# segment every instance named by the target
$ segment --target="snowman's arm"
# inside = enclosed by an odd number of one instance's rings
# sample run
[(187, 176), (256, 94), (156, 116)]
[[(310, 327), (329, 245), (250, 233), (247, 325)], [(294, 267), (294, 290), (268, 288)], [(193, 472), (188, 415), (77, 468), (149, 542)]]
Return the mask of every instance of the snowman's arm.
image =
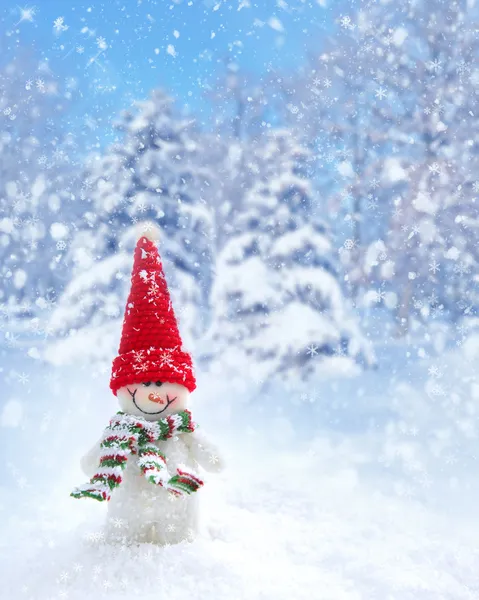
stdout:
[(202, 468), (209, 472), (218, 473), (224, 469), (224, 461), (215, 445), (210, 442), (203, 433), (197, 430), (185, 435), (185, 441), (192, 457)]
[(101, 446), (102, 438), (91, 448), (91, 450), (81, 458), (80, 463), (81, 468), (85, 475), (89, 478), (93, 477), (98, 469), (101, 453)]

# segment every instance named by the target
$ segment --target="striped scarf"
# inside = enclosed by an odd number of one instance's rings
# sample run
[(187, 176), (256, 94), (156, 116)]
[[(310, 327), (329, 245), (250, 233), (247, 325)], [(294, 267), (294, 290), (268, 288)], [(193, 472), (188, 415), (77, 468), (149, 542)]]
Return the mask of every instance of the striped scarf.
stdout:
[(196, 474), (185, 470), (177, 469), (177, 473), (172, 475), (168, 472), (165, 455), (156, 448), (155, 442), (164, 441), (175, 435), (192, 432), (196, 429), (189, 410), (185, 410), (156, 421), (150, 422), (139, 417), (119, 412), (113, 417), (105, 431), (100, 445), (101, 451), (98, 470), (88, 483), (74, 489), (71, 495), (75, 498), (89, 497), (101, 501), (109, 501), (113, 490), (122, 484), (122, 473), (125, 468), (130, 454), (138, 456), (137, 463), (143, 475), (152, 483), (163, 487), (174, 495), (183, 496), (197, 491), (203, 484)]

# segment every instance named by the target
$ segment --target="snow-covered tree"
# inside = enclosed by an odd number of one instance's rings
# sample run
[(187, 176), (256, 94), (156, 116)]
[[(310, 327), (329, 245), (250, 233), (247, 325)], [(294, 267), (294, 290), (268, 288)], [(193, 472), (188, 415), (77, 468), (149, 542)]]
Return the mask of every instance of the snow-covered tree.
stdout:
[(376, 241), (384, 216), (379, 214), (376, 190), (381, 170), (381, 159), (390, 144), (386, 128), (381, 129), (372, 123), (378, 100), (374, 94), (376, 86), (371, 76), (373, 60), (365, 54), (356, 39), (339, 31), (325, 40), (320, 55), (310, 54), (306, 63), (300, 66), (292, 73), (276, 73), (271, 82), (275, 106), (285, 123), (296, 131), (314, 156), (314, 184), (323, 199), (322, 203), (326, 209), (328, 222), (334, 229), (341, 260), (341, 269), (344, 276), (343, 288), (354, 304), (361, 299), (364, 291), (369, 289), (371, 283), (365, 259), (370, 243)]
[(397, 295), (397, 313), (401, 330), (406, 331), (412, 314), (424, 319), (447, 312), (452, 319), (471, 305), (469, 294), (473, 291), (471, 274), (478, 272), (479, 252), (474, 241), (477, 218), (476, 196), (478, 159), (479, 124), (477, 120), (476, 93), (479, 71), (473, 64), (479, 48), (478, 29), (478, 11), (473, 2), (452, 2), (446, 4), (439, 0), (424, 0), (395, 4), (384, 1), (365, 5), (358, 15), (357, 24), (362, 46), (376, 61), (374, 76), (382, 102), (372, 121), (381, 131), (388, 127), (392, 143), (390, 155), (384, 160), (382, 186), (390, 198), (390, 220), (383, 239), (386, 252), (393, 266), (389, 275), (393, 290)]
[[(478, 50), (477, 30), (478, 10), (473, 2), (455, 2), (444, 4), (441, 0), (394, 3), (389, 0), (370, 1), (359, 2), (356, 14), (338, 15), (338, 31), (308, 67), (281, 81), (288, 95), (289, 115), (311, 145), (319, 144), (317, 178), (329, 173), (329, 197), (340, 199), (332, 211), (337, 214), (334, 224), (336, 235), (344, 244), (340, 254), (350, 293), (360, 302), (384, 303), (395, 311), (400, 331), (407, 331), (411, 317), (425, 321), (445, 314), (454, 319), (463, 311), (474, 311), (475, 281), (479, 256), (474, 240), (477, 220), (476, 193), (478, 123), (476, 116), (476, 90), (479, 73), (473, 62)], [(328, 153), (322, 156), (325, 145)]]
[(14, 60), (4, 65), (0, 72), (0, 308), (7, 317), (29, 317), (37, 315), (44, 308), (49, 308), (62, 285), (66, 274), (65, 251), (69, 242), (70, 228), (64, 217), (66, 207), (72, 213), (77, 200), (75, 183), (77, 170), (74, 166), (74, 137), (62, 126), (61, 117), (69, 103), (71, 92), (62, 90), (46, 63), (34, 64), (32, 59), (20, 55)]
[(201, 137), (192, 122), (175, 113), (171, 99), (160, 90), (155, 90), (147, 101), (137, 103), (136, 111), (125, 112), (117, 126), (119, 133), (118, 141), (103, 155), (92, 157), (85, 175), (85, 213), (71, 246), (70, 257), (74, 267), (72, 277), (52, 318), (51, 326), (56, 333), (69, 333), (68, 337), (49, 350), (51, 358), (60, 360), (67, 354), (76, 355), (94, 333), (98, 343), (87, 350), (98, 358), (110, 359), (118, 338), (131, 269), (132, 250), (137, 233), (136, 223), (149, 219), (157, 222), (161, 229), (160, 251), (164, 260), (165, 270), (185, 340), (190, 347), (203, 330), (211, 280), (212, 221), (208, 198), (211, 175), (204, 165)]
[(235, 373), (240, 376), (243, 368), (253, 372), (258, 379), (265, 382), (276, 376), (287, 379), (293, 376), (305, 378), (324, 368), (326, 357), (340, 357), (339, 361), (373, 361), (367, 345), (362, 338), (344, 300), (332, 256), (332, 247), (327, 226), (319, 216), (319, 207), (315, 200), (308, 167), (311, 157), (289, 130), (272, 130), (261, 139), (248, 141), (245, 151), (248, 158), (245, 163), (250, 172), (252, 183), (245, 190), (241, 208), (236, 215), (234, 231), (218, 254), (212, 295), (213, 323), (204, 346), (210, 360), (220, 359), (221, 369), (233, 377)]

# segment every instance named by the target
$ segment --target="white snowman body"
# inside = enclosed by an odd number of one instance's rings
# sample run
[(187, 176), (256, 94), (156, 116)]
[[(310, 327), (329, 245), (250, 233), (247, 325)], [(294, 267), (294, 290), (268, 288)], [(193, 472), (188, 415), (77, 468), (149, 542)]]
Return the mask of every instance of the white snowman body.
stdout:
[[(142, 475), (134, 456), (130, 456), (122, 475), (123, 480), (119, 487), (113, 491), (108, 506), (108, 518), (106, 530), (107, 540), (114, 542), (145, 542), (163, 545), (179, 543), (186, 540), (191, 541), (197, 536), (200, 527), (199, 508), (201, 489), (191, 495), (181, 496), (174, 496), (164, 488), (149, 481)], [(118, 390), (117, 395), (122, 412), (137, 416), (149, 421), (159, 420), (172, 413), (187, 409), (189, 393), (183, 385), (160, 382), (147, 382), (122, 387)], [(223, 467), (217, 451), (198, 431), (176, 435), (165, 441), (157, 442), (156, 445), (166, 458), (168, 471), (172, 474), (176, 473), (178, 468), (196, 471), (199, 466), (210, 472), (219, 472)], [(92, 477), (98, 467), (100, 455), (100, 440), (90, 452), (82, 459), (82, 467), (87, 477)]]

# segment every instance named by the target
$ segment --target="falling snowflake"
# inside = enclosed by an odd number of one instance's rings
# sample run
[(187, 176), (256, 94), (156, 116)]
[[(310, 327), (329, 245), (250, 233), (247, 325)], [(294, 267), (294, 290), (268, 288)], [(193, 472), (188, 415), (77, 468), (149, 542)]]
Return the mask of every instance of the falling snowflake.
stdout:
[(374, 300), (378, 303), (382, 302), (385, 298), (385, 294), (384, 290), (380, 289), (379, 289), (374, 292)]
[(349, 16), (345, 16), (340, 19), (340, 23), (343, 28), (348, 29), (352, 29), (353, 27), (351, 19)]
[(17, 374), (17, 378), (20, 384), (21, 383), (23, 385), (27, 384), (29, 381), (29, 375), (23, 372), (19, 374)]
[(434, 259), (433, 259), (431, 263), (429, 265), (429, 271), (434, 274), (435, 274), (440, 270), (440, 266), (438, 262)]
[(325, 159), (327, 163), (332, 163), (335, 159), (336, 157), (334, 153), (333, 152), (329, 152), (326, 156)]
[(21, 8), (19, 6), (20, 14), (20, 19), (17, 24), (24, 21), (33, 22), (35, 14), (36, 14), (36, 9), (35, 5), (30, 7), (26, 6), (27, 7)]
[(434, 71), (432, 72), (438, 73), (441, 69), (441, 61), (437, 59), (433, 60), (435, 61), (430, 61), (427, 66), (428, 66), (429, 70)]
[(457, 72), (461, 77), (471, 71), (471, 66), (467, 64), (464, 60), (460, 60), (458, 63), (456, 70)]
[(356, 241), (352, 239), (347, 239), (344, 243), (343, 245), (346, 250), (352, 250), (356, 245)]
[(429, 366), (428, 372), (431, 377), (437, 378), (442, 376), (442, 374), (440, 370), (437, 366), (433, 365), (430, 368)]
[(126, 521), (120, 518), (114, 518), (113, 520), (112, 518), (112, 523), (115, 528), (121, 528), (125, 526), (126, 522)]
[(105, 38), (101, 37), (98, 37), (96, 40), (97, 47), (101, 50), (104, 50), (108, 48)]
[[(104, 540), (104, 533), (100, 531), (96, 532), (91, 532), (87, 534), (87, 538), (91, 541), (96, 542), (100, 542)], [(94, 567), (93, 571), (97, 574), (101, 573), (102, 567), (98, 565)]]
[(424, 304), (425, 303), (421, 300), (419, 299), (414, 301), (413, 305), (416, 310), (420, 310), (423, 308)]
[(143, 224), (141, 230), (142, 228), (142, 232), (145, 233), (153, 231), (154, 227), (152, 223), (150, 222), (146, 222), (148, 223)]
[(376, 90), (375, 95), (376, 97), (381, 100), (387, 96), (387, 91), (385, 88), (381, 87), (380, 87)]
[(318, 346), (313, 344), (312, 344), (308, 347), (307, 351), (308, 355), (313, 356), (317, 355), (318, 353)]
[(67, 30), (68, 26), (64, 24), (64, 17), (59, 17), (54, 20), (53, 25), (55, 33), (59, 34)]
[(419, 233), (420, 229), (418, 225), (413, 225), (411, 229), (411, 234), (412, 236), (420, 234)]
[(398, 218), (402, 215), (402, 208), (396, 206), (392, 213), (393, 218), (397, 219)]
[(469, 272), (469, 270), (468, 266), (464, 263), (461, 262), (454, 266), (454, 272), (458, 273), (460, 275), (464, 275)]
[(434, 318), (442, 318), (444, 314), (444, 306), (443, 304), (439, 304), (431, 308), (431, 317)]

